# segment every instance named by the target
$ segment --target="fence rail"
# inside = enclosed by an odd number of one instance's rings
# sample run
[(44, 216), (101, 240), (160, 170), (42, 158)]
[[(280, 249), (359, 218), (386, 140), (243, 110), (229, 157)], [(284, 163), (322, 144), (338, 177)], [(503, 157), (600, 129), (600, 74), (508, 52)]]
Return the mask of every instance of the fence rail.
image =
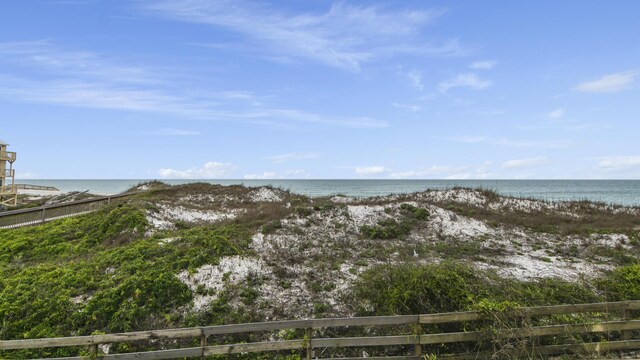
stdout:
[(0, 170), (0, 177), (14, 177), (15, 173), (15, 169), (3, 169), (5, 170)]
[(0, 185), (0, 195), (12, 195), (16, 194), (17, 191), (17, 187), (14, 185)]
[(97, 210), (103, 206), (111, 203), (112, 201), (140, 193), (138, 191), (108, 196), (105, 196), (82, 200), (72, 202), (48, 205), (38, 207), (15, 210), (0, 212), (0, 229), (5, 228), (13, 228), (34, 225), (62, 218), (84, 214)]
[(0, 151), (0, 161), (5, 161), (14, 162), (16, 159), (16, 152), (6, 151)]
[[(61, 338), (10, 340), (0, 341), (0, 350), (36, 349), (58, 347), (89, 346), (93, 358), (100, 359), (172, 359), (185, 357), (202, 358), (212, 355), (223, 355), (288, 350), (299, 350), (306, 354), (307, 359), (313, 359), (315, 349), (360, 347), (405, 346), (413, 347), (410, 355), (381, 357), (367, 357), (367, 359), (420, 359), (423, 354), (423, 345), (430, 346), (464, 342), (471, 343), (486, 339), (486, 332), (478, 331), (435, 333), (422, 333), (424, 325), (467, 322), (486, 319), (486, 312), (465, 312), (396, 316), (341, 318), (282, 321), (135, 332)], [(538, 337), (577, 334), (606, 333), (611, 332), (620, 333), (620, 338), (605, 342), (590, 342), (562, 345), (546, 345), (532, 349), (533, 353), (540, 355), (568, 352), (599, 353), (608, 351), (640, 349), (640, 339), (637, 338), (640, 322), (630, 318), (631, 311), (640, 310), (640, 301), (615, 302), (519, 308), (508, 311), (502, 315), (519, 319), (550, 315), (592, 313), (619, 313), (622, 320), (575, 324), (558, 324), (493, 330), (492, 335), (506, 339), (517, 337)], [(198, 339), (201, 346), (119, 354), (99, 354), (98, 345), (138, 341), (177, 340), (181, 339)], [(330, 338), (314, 337), (317, 330), (325, 328), (341, 328), (386, 325), (412, 325), (414, 330), (410, 333), (402, 335)], [(209, 345), (209, 339), (217, 335), (224, 335), (305, 328), (305, 336), (301, 339), (244, 343)], [(438, 355), (446, 359), (475, 359), (489, 357), (493, 354), (476, 352), (472, 353)], [(66, 357), (57, 359), (74, 360), (83, 357)], [(343, 359), (365, 359), (356, 357)]]
[(55, 191), (59, 191), (59, 189), (55, 187), (51, 186), (32, 185), (30, 184), (16, 184), (17, 189), (22, 190), (40, 190)]

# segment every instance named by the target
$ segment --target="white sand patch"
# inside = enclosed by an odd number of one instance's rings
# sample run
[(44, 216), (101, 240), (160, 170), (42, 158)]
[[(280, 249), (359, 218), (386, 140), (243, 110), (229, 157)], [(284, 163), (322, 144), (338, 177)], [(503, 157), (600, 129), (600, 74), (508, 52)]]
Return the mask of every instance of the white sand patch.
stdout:
[(476, 237), (495, 234), (495, 231), (487, 226), (484, 222), (458, 215), (450, 211), (434, 206), (430, 206), (429, 209), (431, 215), (429, 219), (430, 226), (436, 228), (438, 232), (445, 236), (457, 238), (466, 237)]
[(341, 204), (345, 204), (352, 203), (356, 201), (356, 199), (352, 197), (340, 196), (334, 196), (329, 200), (335, 203)]
[(173, 223), (161, 217), (161, 215), (157, 213), (147, 211), (146, 218), (147, 222), (151, 225), (152, 228), (161, 230), (174, 228), (173, 227)]
[(226, 212), (207, 211), (191, 209), (179, 206), (177, 207), (172, 207), (161, 205), (161, 211), (162, 215), (167, 218), (189, 222), (198, 222), (196, 221), (213, 222), (228, 219), (232, 219), (236, 217), (237, 210), (231, 209)]
[(17, 192), (20, 195), (30, 195), (36, 197), (35, 199), (41, 198), (44, 197), (57, 196), (63, 194), (63, 191), (46, 190), (24, 189), (18, 189)]
[[(449, 202), (455, 202), (480, 207), (487, 207), (492, 210), (497, 211), (508, 211), (537, 212), (558, 210), (562, 207), (561, 203), (506, 197), (500, 197), (496, 200), (487, 198), (480, 190), (470, 189), (449, 189), (447, 190), (437, 190), (424, 192), (417, 195), (421, 200), (446, 203)], [(570, 211), (566, 215), (573, 215)]]
[(168, 238), (164, 238), (159, 240), (158, 242), (161, 246), (162, 245), (168, 244), (181, 239), (180, 237), (170, 237)]
[(582, 261), (569, 262), (557, 257), (547, 257), (544, 252), (540, 251), (525, 255), (512, 254), (504, 260), (512, 265), (498, 268), (498, 273), (502, 275), (513, 276), (521, 280), (532, 280), (538, 278), (548, 278), (552, 277), (559, 278), (566, 280), (574, 280), (578, 279), (582, 276), (593, 277), (610, 268), (610, 266), (593, 264)]
[(479, 191), (467, 189), (451, 189), (447, 190), (441, 190), (429, 191), (418, 194), (421, 199), (438, 202), (457, 202), (479, 206), (484, 205), (487, 201), (486, 197), (479, 192)]
[(242, 202), (242, 199), (237, 196), (228, 194), (213, 195), (211, 194), (192, 194), (181, 197), (177, 202), (187, 204), (190, 206), (210, 207), (213, 206), (225, 206), (230, 204), (234, 204)]
[[(266, 267), (262, 260), (253, 258), (247, 258), (239, 256), (234, 256), (230, 257), (222, 257), (218, 265), (205, 265), (197, 269), (195, 273), (191, 275), (187, 270), (183, 271), (177, 275), (178, 279), (186, 285), (193, 292), (194, 300), (194, 311), (200, 311), (206, 309), (209, 303), (216, 298), (216, 293), (220, 292), (224, 287), (226, 281), (230, 284), (238, 284), (242, 282), (251, 274), (260, 274), (264, 273)], [(199, 294), (196, 292), (200, 286), (207, 290), (212, 290), (214, 294)]]
[(389, 216), (384, 212), (384, 207), (377, 205), (348, 205), (347, 208), (348, 215), (356, 227), (366, 225), (370, 226), (376, 224), (380, 220)]
[(76, 305), (83, 305), (87, 302), (92, 299), (92, 296), (84, 294), (83, 294), (73, 297), (72, 297), (69, 299), (71, 303), (72, 303)]
[(622, 247), (626, 249), (631, 249), (630, 241), (627, 235), (623, 234), (591, 234), (591, 239), (598, 244), (603, 246), (610, 247)]
[(230, 209), (226, 211), (221, 211), (203, 210), (191, 209), (180, 206), (172, 206), (161, 204), (158, 212), (147, 211), (147, 220), (152, 227), (156, 229), (172, 229), (175, 221), (196, 222), (213, 222), (235, 218), (240, 211), (236, 209)]
[(108, 355), (110, 350), (111, 344), (99, 344), (98, 347), (102, 353)]
[(249, 195), (250, 199), (254, 202), (279, 202), (284, 200), (284, 198), (280, 192), (266, 187), (261, 187), (252, 191)]

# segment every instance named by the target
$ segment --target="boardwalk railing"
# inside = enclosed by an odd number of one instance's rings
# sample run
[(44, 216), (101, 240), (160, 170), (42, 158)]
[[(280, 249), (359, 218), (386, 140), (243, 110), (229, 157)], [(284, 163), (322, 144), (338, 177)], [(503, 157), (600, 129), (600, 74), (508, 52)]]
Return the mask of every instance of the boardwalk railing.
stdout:
[(27, 184), (16, 184), (17, 189), (26, 190), (37, 190), (56, 191), (60, 191), (56, 187), (50, 186), (35, 185)]
[(0, 228), (13, 228), (38, 224), (62, 218), (83, 214), (97, 210), (105, 205), (110, 204), (112, 201), (140, 193), (141, 192), (131, 192), (120, 194), (93, 198), (65, 203), (55, 204), (38, 207), (15, 210), (0, 212)]
[(6, 151), (0, 151), (0, 161), (5, 161), (14, 162), (16, 159), (16, 152)]
[[(396, 316), (389, 316), (282, 321), (123, 333), (61, 338), (14, 340), (0, 341), (0, 350), (38, 349), (56, 347), (89, 347), (89, 357), (100, 359), (170, 359), (187, 357), (203, 359), (207, 356), (290, 350), (301, 352), (307, 359), (322, 358), (324, 350), (335, 348), (409, 346), (409, 353), (401, 356), (354, 357), (341, 359), (420, 359), (435, 348), (457, 343), (473, 344), (487, 339), (487, 332), (479, 330), (459, 332), (427, 333), (424, 329), (435, 324), (478, 322), (487, 319), (487, 313), (470, 311), (465, 312)], [(534, 307), (513, 309), (502, 314), (520, 319), (529, 319), (542, 316), (593, 313), (619, 314), (618, 320), (592, 323), (576, 323), (521, 327), (493, 330), (491, 334), (505, 339), (525, 337), (560, 337), (564, 335), (610, 333), (615, 336), (604, 342), (574, 342), (570, 344), (545, 345), (532, 348), (530, 354), (538, 358), (543, 355), (562, 353), (601, 353), (610, 351), (640, 349), (640, 341), (637, 330), (640, 330), (640, 321), (630, 317), (640, 309), (640, 301), (618, 302)], [(412, 332), (401, 335), (332, 338), (318, 337), (322, 328), (378, 327), (391, 325), (408, 325), (413, 328)], [(211, 340), (218, 340), (231, 334), (264, 332), (289, 329), (304, 329), (304, 337), (290, 340), (209, 345)], [(156, 342), (165, 340), (164, 346), (173, 346), (186, 338), (191, 340), (186, 347), (175, 349), (166, 349), (131, 353), (101, 354), (99, 345), (143, 341)], [(475, 359), (489, 357), (494, 354), (480, 352), (457, 354), (441, 354), (436, 355), (438, 359)], [(57, 359), (78, 360), (83, 357), (68, 357)]]

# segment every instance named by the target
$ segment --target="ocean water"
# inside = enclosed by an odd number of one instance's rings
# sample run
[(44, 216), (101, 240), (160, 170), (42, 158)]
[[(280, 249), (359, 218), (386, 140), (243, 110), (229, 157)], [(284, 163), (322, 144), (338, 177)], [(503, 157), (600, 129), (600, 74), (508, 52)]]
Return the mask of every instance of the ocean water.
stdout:
[[(554, 201), (585, 200), (632, 206), (640, 206), (640, 180), (162, 180), (173, 185), (197, 182), (204, 182), (223, 185), (242, 184), (249, 186), (260, 186), (269, 185), (312, 197), (339, 194), (358, 197), (365, 197), (422, 191), (429, 189), (445, 189), (457, 186), (490, 189), (504, 195)], [(54, 186), (62, 191), (88, 191), (92, 193), (105, 195), (119, 193), (147, 180), (136, 179), (124, 180), (49, 180), (39, 179), (18, 181), (16, 182), (37, 185)]]

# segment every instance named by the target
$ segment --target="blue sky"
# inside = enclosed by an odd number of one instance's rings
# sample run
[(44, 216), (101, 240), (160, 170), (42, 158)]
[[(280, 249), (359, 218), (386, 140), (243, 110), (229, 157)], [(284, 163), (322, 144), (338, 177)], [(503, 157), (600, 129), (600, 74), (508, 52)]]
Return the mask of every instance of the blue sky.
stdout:
[(17, 178), (439, 178), (551, 178), (640, 178), (640, 50), (640, 2), (634, 0), (609, 2), (592, 0), (556, 1), (281, 1), (151, 0), (145, 1), (37, 0), (1, 2), (0, 8), (0, 135), (18, 155)]

